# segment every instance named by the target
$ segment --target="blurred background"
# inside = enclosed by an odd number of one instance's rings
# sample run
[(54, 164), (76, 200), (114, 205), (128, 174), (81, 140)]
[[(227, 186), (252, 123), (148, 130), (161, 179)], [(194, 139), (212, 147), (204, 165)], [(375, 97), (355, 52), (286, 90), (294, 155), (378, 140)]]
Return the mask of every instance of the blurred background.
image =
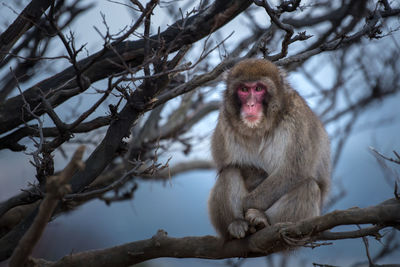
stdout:
[[(289, 80), (323, 121), (332, 140), (332, 158), (334, 165), (332, 177), (332, 190), (325, 212), (340, 209), (371, 206), (393, 197), (395, 180), (399, 181), (399, 166), (389, 162), (383, 163), (370, 147), (389, 157), (394, 157), (393, 151), (400, 151), (400, 71), (399, 55), (400, 49), (399, 16), (380, 21), (380, 38), (362, 38), (355, 43), (342, 49), (317, 54), (298, 64), (289, 64), (284, 66), (289, 72)], [(105, 248), (129, 242), (151, 238), (161, 228), (173, 237), (212, 235), (216, 234), (208, 219), (207, 206), (208, 195), (216, 179), (216, 171), (206, 163), (200, 170), (195, 168), (164, 179), (136, 177), (121, 190), (129, 191), (134, 184), (130, 197), (123, 201), (106, 201), (102, 199), (94, 199), (69, 211), (56, 216), (48, 225), (34, 252), (34, 256), (51, 260), (56, 260), (67, 254), (90, 249)], [(253, 266), (310, 266), (314, 263), (342, 266), (360, 266), (367, 263), (366, 250), (362, 239), (335, 241), (331, 244), (313, 249), (303, 248), (289, 255), (277, 255), (253, 259), (212, 260), (196, 259), (157, 259), (140, 264), (144, 266)], [(75, 4), (84, 9), (63, 31), (67, 34), (73, 32), (77, 47), (86, 44), (84, 53), (78, 54), (80, 59), (101, 49), (104, 42), (99, 32), (105, 33), (107, 27), (112, 34), (125, 30), (126, 25), (132, 25), (140, 13), (129, 7), (131, 1), (73, 1), (65, 1), (64, 6)], [(206, 45), (203, 40), (192, 47), (184, 61), (195, 62), (204, 47), (214, 46), (232, 34), (224, 43), (208, 55), (207, 59), (194, 68), (181, 74), (184, 81), (213, 68), (246, 40), (250, 42), (251, 36), (259, 36), (271, 26), (269, 18), (264, 9), (254, 5), (211, 36)], [(217, 121), (218, 105), (214, 105), (201, 119), (172, 138), (160, 140), (158, 162), (172, 166), (185, 162), (210, 162), (210, 138)], [(4, 201), (36, 182), (36, 168), (29, 163), (35, 148), (28, 137), (19, 142), (27, 147), (26, 151), (15, 152), (7, 149), (0, 150), (0, 201)], [(195, 7), (207, 4), (196, 1), (161, 1), (160, 5), (155, 8), (151, 23), (151, 33), (163, 30)], [(79, 134), (53, 152), (55, 170), (61, 170), (66, 164), (79, 143), (87, 144), (86, 158), (106, 134), (106, 126), (91, 132)], [(97, 90), (106, 88), (108, 81), (104, 79), (96, 82), (86, 91), (54, 109), (63, 120), (69, 121), (90, 107), (99, 97)], [(375, 256), (389, 247), (390, 251), (378, 259), (379, 264), (400, 262), (399, 233), (384, 229), (385, 237), (381, 242), (369, 237), (370, 253)], [(353, 1), (301, 1), (299, 12), (284, 14), (281, 19), (298, 19), (315, 17), (335, 10)], [(26, 70), (31, 78), (21, 81), (20, 86), (24, 89), (63, 70), (71, 64), (66, 60), (45, 60)], [(295, 32), (305, 31), (313, 37), (290, 45), (288, 57), (295, 55), (316, 43), (334, 24), (328, 20), (319, 24), (299, 26)], [(192, 94), (189, 99), (202, 99), (203, 103), (219, 103), (224, 85), (219, 77), (211, 84), (206, 84)], [(5, 30), (30, 1), (1, 1), (0, 32)], [(166, 122), (184, 102), (189, 100), (182, 96), (167, 102), (160, 115), (160, 123)], [(89, 118), (109, 114), (109, 104), (116, 104), (120, 99), (119, 95), (111, 95)], [(67, 54), (59, 39), (49, 42), (45, 57), (57, 56)], [(9, 80), (11, 66), (15, 69), (24, 59), (16, 59), (3, 66), (0, 72), (2, 89)], [(283, 33), (275, 29), (267, 46), (270, 53), (279, 52)], [(354, 27), (344, 35), (348, 36), (362, 29), (364, 21), (359, 19)], [(337, 29), (344, 29), (357, 14), (343, 18)], [(366, 7), (371, 10), (379, 6), (379, 1), (367, 1)], [(47, 115), (43, 115), (44, 128), (52, 126), (53, 122)], [(142, 126), (148, 121), (150, 114), (145, 114), (137, 125)], [(242, 55), (251, 48), (253, 41), (242, 48), (238, 54)], [(18, 90), (14, 90), (7, 95), (6, 99), (19, 94)], [(336, 229), (356, 230), (355, 225)], [(389, 1), (393, 8), (399, 8), (399, 3)], [(104, 196), (112, 198), (116, 193), (109, 192)], [(271, 6), (278, 6), (279, 1), (270, 1)], [(60, 22), (66, 21), (67, 17), (60, 17)], [(147, 153), (155, 151), (153, 146)], [(121, 159), (115, 159), (116, 165)]]

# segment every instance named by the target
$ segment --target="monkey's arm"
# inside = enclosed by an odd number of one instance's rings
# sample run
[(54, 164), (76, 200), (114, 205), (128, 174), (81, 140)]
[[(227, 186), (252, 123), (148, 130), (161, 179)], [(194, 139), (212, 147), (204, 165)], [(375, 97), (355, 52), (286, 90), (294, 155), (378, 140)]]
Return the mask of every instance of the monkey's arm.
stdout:
[(262, 210), (266, 210), (270, 207), (283, 196), (288, 193), (310, 180), (313, 177), (304, 177), (288, 176), (284, 174), (280, 173), (275, 174), (271, 175), (265, 180), (255, 189), (244, 197), (243, 202), (243, 210), (246, 211), (251, 208)]
[(209, 200), (209, 204), (210, 218), (217, 230), (224, 239), (228, 239), (232, 237), (239, 238), (244, 238), (248, 229), (248, 224), (244, 219), (242, 200), (247, 193), (247, 191), (239, 170), (237, 168), (228, 166), (220, 170), (219, 176), (217, 181), (211, 192)]

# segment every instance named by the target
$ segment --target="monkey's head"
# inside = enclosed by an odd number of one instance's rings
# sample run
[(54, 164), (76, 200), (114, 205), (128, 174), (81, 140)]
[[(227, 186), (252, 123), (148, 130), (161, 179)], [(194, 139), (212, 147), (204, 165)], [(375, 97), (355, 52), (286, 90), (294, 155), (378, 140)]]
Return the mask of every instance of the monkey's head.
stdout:
[(266, 130), (276, 123), (279, 114), (283, 107), (284, 82), (284, 78), (281, 72), (276, 65), (269, 61), (261, 59), (248, 59), (240, 62), (233, 67), (228, 74), (226, 79), (227, 87), (224, 97), (224, 111), (227, 115), (227, 119), (232, 123), (235, 128), (239, 127), (253, 130), (262, 129)]

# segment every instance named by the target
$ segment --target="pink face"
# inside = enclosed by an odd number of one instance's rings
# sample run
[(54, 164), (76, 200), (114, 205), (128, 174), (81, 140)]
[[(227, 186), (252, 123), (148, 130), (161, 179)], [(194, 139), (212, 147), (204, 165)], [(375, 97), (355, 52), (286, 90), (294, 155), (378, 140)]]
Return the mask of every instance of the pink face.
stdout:
[(250, 126), (258, 123), (262, 117), (263, 102), (265, 95), (267, 91), (267, 87), (263, 83), (257, 82), (247, 82), (240, 84), (237, 88), (237, 93), (241, 102), (241, 115), (243, 120)]

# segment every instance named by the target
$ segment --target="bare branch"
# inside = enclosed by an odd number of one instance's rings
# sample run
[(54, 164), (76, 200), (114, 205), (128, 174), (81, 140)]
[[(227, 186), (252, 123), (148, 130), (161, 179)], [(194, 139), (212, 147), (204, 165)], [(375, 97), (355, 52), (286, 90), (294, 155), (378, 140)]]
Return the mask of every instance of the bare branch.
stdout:
[(204, 169), (206, 170), (215, 168), (215, 167), (212, 162), (204, 160), (193, 160), (186, 162), (182, 162), (173, 166), (169, 168), (164, 169), (155, 173), (151, 177), (149, 176), (146, 177), (162, 178), (163, 179), (173, 177), (178, 174), (186, 172), (192, 170), (197, 170)]
[(288, 52), (288, 48), (289, 44), (299, 38), (298, 36), (297, 38), (292, 40), (291, 38), (294, 32), (293, 27), (280, 21), (278, 12), (271, 8), (267, 0), (256, 0), (253, 2), (257, 5), (264, 7), (264, 8), (270, 17), (272, 22), (279, 28), (285, 31), (286, 33), (282, 41), (281, 46), (281, 52), (278, 54), (274, 56), (269, 57), (270, 61), (275, 61), (282, 58), (286, 56)]
[[(311, 218), (294, 224), (270, 226), (259, 231), (245, 239), (231, 241), (223, 244), (221, 240), (213, 236), (174, 238), (168, 237), (166, 232), (161, 230), (150, 239), (138, 241), (107, 249), (83, 252), (66, 256), (59, 261), (48, 265), (53, 267), (72, 266), (83, 262), (88, 266), (128, 266), (152, 259), (162, 257), (219, 259), (235, 257), (249, 257), (262, 256), (287, 249), (285, 237), (295, 240), (302, 240), (301, 244), (311, 243), (320, 240), (335, 240), (339, 238), (353, 238), (362, 235), (376, 234), (378, 230), (400, 222), (400, 204), (397, 200), (394, 204), (380, 205), (362, 209), (356, 208), (340, 211), (335, 211), (322, 216)], [(354, 232), (352, 237), (348, 231), (343, 234), (322, 234), (327, 230), (339, 225), (356, 224), (370, 224), (368, 223), (379, 224), (381, 228), (371, 228)]]
[(370, 150), (376, 154), (378, 156), (386, 160), (393, 162), (397, 164), (400, 164), (400, 158), (399, 154), (396, 153), (396, 151), (393, 151), (397, 158), (396, 159), (388, 157), (384, 155), (375, 149), (376, 148), (370, 147)]

